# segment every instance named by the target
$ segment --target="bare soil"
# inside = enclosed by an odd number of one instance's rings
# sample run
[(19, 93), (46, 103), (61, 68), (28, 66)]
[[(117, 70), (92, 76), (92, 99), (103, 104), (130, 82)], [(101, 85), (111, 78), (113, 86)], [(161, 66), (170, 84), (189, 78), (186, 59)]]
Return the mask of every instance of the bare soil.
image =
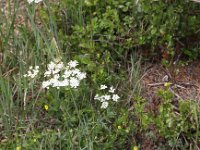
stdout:
[(187, 99), (200, 101), (200, 60), (197, 60), (187, 65), (179, 67), (174, 65), (174, 66), (167, 68), (164, 67), (160, 64), (149, 64), (149, 65), (148, 69), (143, 70), (142, 86), (143, 88), (143, 96), (147, 98), (148, 99), (153, 100), (156, 96), (157, 91), (161, 88), (167, 88), (164, 86), (166, 82), (171, 84), (169, 88), (175, 95), (176, 99), (180, 99), (187, 100)]

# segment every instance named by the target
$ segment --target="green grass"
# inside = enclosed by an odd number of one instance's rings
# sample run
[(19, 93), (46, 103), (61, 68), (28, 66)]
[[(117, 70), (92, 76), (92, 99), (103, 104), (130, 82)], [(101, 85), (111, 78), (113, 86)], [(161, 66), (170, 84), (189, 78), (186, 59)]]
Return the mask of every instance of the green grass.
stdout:
[[(142, 76), (141, 71), (141, 67), (142, 59), (133, 53), (130, 58), (123, 63), (105, 52), (99, 55), (112, 58), (107, 61), (103, 57), (98, 63), (95, 56), (100, 52), (95, 52), (91, 55), (85, 52), (85, 55), (81, 55), (75, 50), (71, 48), (70, 43), (65, 44), (66, 38), (61, 32), (60, 27), (68, 36), (72, 26), (77, 25), (84, 26), (86, 22), (83, 10), (83, 0), (78, 3), (71, 1), (67, 1), (60, 6), (54, 5), (45, 1), (44, 5), (37, 4), (29, 5), (26, 3), (23, 15), (25, 20), (24, 24), (17, 27), (15, 22), (19, 5), (15, 0), (14, 9), (15, 7), (14, 15), (5, 16), (1, 13), (2, 22), (4, 25), (0, 26), (0, 52), (4, 56), (3, 63), (0, 63), (0, 141), (0, 149), (4, 150), (21, 149), (33, 150), (38, 149), (45, 150), (65, 150), (78, 149), (82, 150), (121, 149), (133, 149), (134, 146), (143, 146), (139, 139), (151, 133), (149, 128), (145, 127), (151, 125), (151, 120), (146, 119), (151, 117), (152, 113), (144, 112), (144, 108), (148, 100), (144, 100), (142, 97), (140, 81)], [(77, 58), (84, 63), (80, 65), (80, 69), (87, 72), (87, 78), (83, 81), (78, 89), (72, 89), (60, 88), (62, 89), (51, 88), (47, 90), (41, 88), (42, 81), (45, 80), (43, 73), (48, 63), (55, 58), (61, 58), (66, 63), (72, 59)], [(100, 108), (100, 102), (94, 100), (94, 96), (99, 92), (99, 86), (102, 84), (117, 87), (117, 93), (121, 97), (118, 103), (111, 102), (106, 110)], [(194, 123), (195, 135), (182, 135), (197, 147), (199, 143), (199, 112), (195, 106), (190, 108), (195, 112), (190, 117), (196, 120), (188, 121), (187, 123)], [(41, 70), (38, 77), (34, 79), (24, 78), (24, 75), (30, 66), (34, 66), (39, 65)], [(57, 22), (60, 21), (54, 13), (60, 9), (63, 9), (63, 20), (69, 22)], [(184, 131), (177, 129), (180, 135), (185, 132), (189, 134), (191, 129), (186, 127)], [(175, 144), (171, 147), (178, 148), (178, 139), (183, 137), (176, 137)], [(166, 149), (170, 148), (167, 137), (165, 142)], [(185, 125), (183, 121), (178, 119), (178, 123)], [(183, 116), (189, 109), (183, 110)], [(44, 105), (48, 105), (48, 110), (45, 110)], [(66, 4), (70, 4), (68, 8), (64, 9)], [(44, 13), (41, 15), (35, 15), (38, 13)], [(94, 35), (91, 32), (91, 39)], [(39, 26), (37, 21), (41, 21)], [(174, 128), (169, 128), (170, 132)], [(123, 58), (122, 55), (117, 58)], [(136, 136), (141, 135), (141, 137)]]

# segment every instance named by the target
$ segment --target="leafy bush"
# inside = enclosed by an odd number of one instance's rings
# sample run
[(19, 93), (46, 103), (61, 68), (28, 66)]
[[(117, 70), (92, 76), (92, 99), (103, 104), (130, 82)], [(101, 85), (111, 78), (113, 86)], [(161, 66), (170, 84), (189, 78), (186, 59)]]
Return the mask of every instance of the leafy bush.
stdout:
[[(76, 1), (69, 0), (61, 2), (60, 6), (53, 7), (53, 12), (57, 21), (59, 35), (61, 39), (66, 39), (62, 43), (62, 49), (72, 49), (82, 53), (88, 57), (101, 61), (103, 57), (107, 57), (106, 62), (107, 64), (111, 58), (116, 60), (124, 58), (125, 54), (137, 49), (143, 50), (143, 49), (148, 48), (148, 54), (152, 55), (151, 50), (157, 50), (156, 53), (160, 54), (164, 51), (170, 55), (173, 56), (184, 48), (190, 49), (197, 48), (199, 54), (199, 49), (198, 44), (192, 43), (192, 41), (186, 42), (191, 37), (199, 38), (199, 33), (200, 16), (197, 11), (200, 7), (200, 5), (186, 0), (178, 1), (165, 0), (160, 1), (150, 0), (141, 0), (137, 1), (133, 0), (117, 0), (119, 1), (111, 0), (106, 1), (96, 0), (86, 0)], [(44, 14), (41, 18), (45, 18)], [(68, 36), (65, 38), (62, 36)], [(189, 53), (183, 53), (187, 55)]]
[(156, 105), (157, 111), (151, 111), (151, 109), (145, 109), (148, 105), (152, 105), (154, 104), (150, 104), (143, 99), (140, 98), (136, 98), (135, 109), (136, 115), (140, 122), (139, 121), (139, 126), (141, 126), (141, 130), (145, 131), (145, 133), (152, 131), (151, 126), (155, 126), (153, 133), (154, 138), (155, 142), (159, 140), (159, 137), (164, 137), (165, 141), (167, 147), (174, 147), (178, 148), (185, 149), (189, 148), (190, 145), (187, 143), (192, 143), (193, 139), (198, 139), (200, 135), (199, 134), (199, 113), (200, 115), (199, 108), (197, 102), (190, 100), (180, 100), (177, 105), (173, 104), (172, 100), (174, 96), (168, 89), (163, 89), (158, 91), (158, 96), (160, 96), (161, 100), (157, 107)]

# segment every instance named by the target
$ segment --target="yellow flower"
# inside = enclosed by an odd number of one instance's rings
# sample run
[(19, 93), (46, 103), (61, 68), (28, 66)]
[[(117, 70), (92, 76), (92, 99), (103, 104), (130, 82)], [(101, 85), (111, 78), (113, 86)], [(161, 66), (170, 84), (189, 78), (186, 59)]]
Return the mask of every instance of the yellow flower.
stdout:
[(17, 145), (16, 150), (21, 150), (21, 148), (22, 147), (18, 146)]
[(137, 150), (139, 149), (135, 146), (134, 145), (133, 150)]
[(47, 106), (49, 105), (44, 105), (44, 109), (47, 111), (49, 107)]
[(164, 85), (165, 87), (169, 87), (172, 83), (168, 82), (165, 82)]
[(123, 128), (120, 126), (118, 126), (119, 131), (121, 129)]
[(128, 133), (129, 133), (129, 129), (126, 129), (125, 132)]

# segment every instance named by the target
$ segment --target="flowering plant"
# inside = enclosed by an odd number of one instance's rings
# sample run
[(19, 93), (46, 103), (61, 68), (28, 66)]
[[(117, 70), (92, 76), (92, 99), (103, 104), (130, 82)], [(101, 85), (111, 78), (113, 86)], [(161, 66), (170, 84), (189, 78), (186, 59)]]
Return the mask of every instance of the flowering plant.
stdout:
[(79, 85), (81, 80), (87, 77), (85, 72), (81, 72), (78, 68), (75, 67), (79, 64), (78, 63), (75, 59), (75, 61), (71, 61), (66, 65), (65, 66), (63, 62), (59, 62), (57, 63), (52, 61), (47, 65), (47, 69), (44, 74), (44, 77), (50, 78), (47, 80), (42, 82), (42, 86), (43, 88), (56, 87), (58, 88), (68, 86), (71, 88), (77, 88)]
[(28, 71), (27, 74), (24, 74), (24, 77), (29, 77), (33, 79), (34, 78), (38, 75), (39, 71), (39, 66), (35, 66), (33, 69), (33, 66), (30, 66)]
[(118, 94), (115, 94), (115, 90), (117, 90), (112, 86), (108, 89), (108, 86), (106, 85), (101, 85), (100, 88), (101, 91), (105, 91), (107, 88), (108, 90), (108, 93), (102, 95), (96, 94), (94, 99), (100, 101), (102, 103), (101, 107), (102, 109), (106, 109), (107, 108), (109, 103), (107, 102), (111, 100), (115, 102), (119, 102), (118, 101), (120, 97), (119, 98)]
[[(47, 63), (47, 67), (43, 75), (45, 79), (45, 80), (42, 81), (42, 88), (44, 88), (49, 89), (50, 87), (59, 89), (61, 87), (68, 87), (73, 89), (78, 87), (80, 84), (81, 80), (85, 79), (86, 78), (86, 74), (85, 72), (81, 72), (77, 67), (78, 66), (78, 62), (76, 60), (72, 60), (70, 61), (65, 65), (62, 61), (58, 60), (54, 60), (56, 61), (51, 61), (48, 65)], [(102, 109), (106, 109), (108, 106), (110, 101), (118, 102), (119, 98), (120, 98), (118, 94), (115, 93), (116, 89), (112, 86), (108, 87), (107, 85), (101, 85), (100, 88), (100, 93), (95, 95), (94, 99), (99, 101), (102, 103), (101, 107)], [(28, 77), (32, 78), (32, 79), (36, 77), (39, 72), (39, 66), (37, 66), (34, 68), (31, 66), (29, 69), (28, 73), (24, 75), (24, 77)], [(107, 93), (106, 91), (107, 89)]]
[[(45, 80), (43, 81), (42, 82), (42, 88), (46, 88), (49, 89), (49, 87), (57, 87), (55, 88), (65, 87), (67, 86), (71, 88), (76, 88), (80, 85), (80, 81), (86, 78), (86, 74), (85, 72), (81, 72), (77, 67), (78, 63), (75, 59), (74, 61), (71, 60), (67, 65), (63, 65), (65, 64), (61, 61), (52, 61), (47, 65), (47, 69), (44, 73)], [(33, 79), (34, 78), (38, 75), (39, 71), (39, 66), (35, 66), (35, 68), (34, 69), (31, 65), (28, 70), (27, 74), (24, 74), (24, 77), (29, 77)]]

